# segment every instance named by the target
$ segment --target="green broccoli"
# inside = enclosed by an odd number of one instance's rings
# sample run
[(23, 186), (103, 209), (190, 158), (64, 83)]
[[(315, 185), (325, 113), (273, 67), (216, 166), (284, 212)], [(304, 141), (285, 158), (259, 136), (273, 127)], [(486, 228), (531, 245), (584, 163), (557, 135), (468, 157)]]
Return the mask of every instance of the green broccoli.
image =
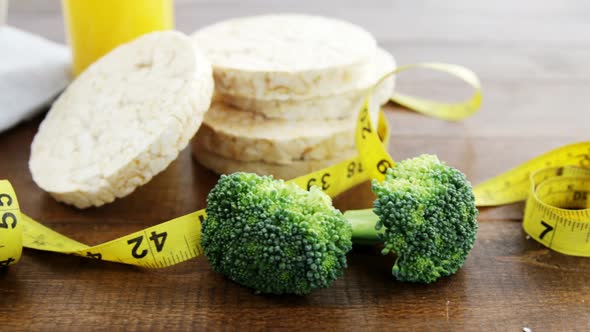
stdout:
[(293, 184), (289, 184), (271, 177), (245, 173), (235, 173), (230, 175), (223, 175), (208, 196), (207, 217), (202, 230), (202, 244), (205, 254), (214, 270), (243, 285), (264, 293), (281, 294), (285, 293), (306, 294), (315, 288), (326, 287), (341, 275), (346, 265), (346, 254), (351, 248), (351, 227), (340, 211), (333, 207), (330, 197), (314, 187), (309, 192)]
[(475, 206), (471, 185), (461, 172), (440, 162), (435, 155), (423, 155), (418, 157), (400, 162), (394, 168), (388, 169), (385, 180), (381, 182), (373, 181), (372, 188), (377, 197), (373, 210), (365, 210), (349, 211), (344, 214), (353, 226), (353, 242), (365, 242), (378, 241), (384, 244), (383, 254), (394, 253), (397, 257), (391, 273), (400, 281), (430, 283), (441, 277), (453, 274), (462, 266), (475, 241), (478, 227), (477, 220), (478, 211)]
[(306, 294), (317, 288), (326, 287), (341, 275), (346, 265), (346, 254), (351, 248), (351, 240), (357, 243), (384, 243), (383, 254), (394, 252), (397, 257), (392, 273), (400, 280), (429, 283), (443, 276), (452, 274), (460, 268), (473, 245), (477, 232), (476, 211), (470, 185), (462, 173), (441, 163), (433, 156), (421, 156), (400, 163), (389, 171), (383, 183), (373, 182), (373, 190), (377, 196), (374, 206), (374, 213), (370, 210), (347, 211), (344, 215), (334, 208), (329, 197), (314, 186), (309, 192), (291, 184), (265, 176), (243, 173), (222, 176), (208, 197), (207, 216), (202, 228), (202, 243), (205, 254), (214, 270), (241, 284), (263, 293), (281, 294), (285, 293)]

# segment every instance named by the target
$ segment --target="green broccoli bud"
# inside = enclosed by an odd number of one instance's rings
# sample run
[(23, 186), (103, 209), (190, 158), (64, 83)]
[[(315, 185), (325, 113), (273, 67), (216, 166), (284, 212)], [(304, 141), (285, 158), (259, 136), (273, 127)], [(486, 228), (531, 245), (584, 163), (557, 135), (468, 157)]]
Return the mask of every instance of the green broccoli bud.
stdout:
[(441, 277), (453, 274), (462, 266), (475, 241), (478, 227), (477, 220), (478, 211), (475, 206), (471, 185), (460, 171), (441, 163), (434, 155), (423, 155), (418, 157), (400, 162), (393, 168), (389, 169), (383, 182), (373, 181), (372, 188), (377, 197), (373, 211), (369, 210), (349, 211), (344, 214), (353, 226), (353, 242), (370, 242), (381, 241), (384, 245), (383, 254), (394, 253), (397, 257), (391, 273), (400, 281), (430, 283)]
[(308, 192), (293, 184), (288, 184), (281, 180), (275, 180), (271, 177), (245, 173), (236, 173), (222, 176), (208, 196), (207, 217), (202, 226), (202, 244), (205, 254), (213, 269), (234, 281), (262, 293), (282, 294), (291, 293), (302, 295), (309, 293), (314, 289), (326, 287), (341, 275), (346, 265), (346, 254), (351, 248), (351, 227), (339, 210), (333, 208), (330, 197), (317, 188), (313, 188)]

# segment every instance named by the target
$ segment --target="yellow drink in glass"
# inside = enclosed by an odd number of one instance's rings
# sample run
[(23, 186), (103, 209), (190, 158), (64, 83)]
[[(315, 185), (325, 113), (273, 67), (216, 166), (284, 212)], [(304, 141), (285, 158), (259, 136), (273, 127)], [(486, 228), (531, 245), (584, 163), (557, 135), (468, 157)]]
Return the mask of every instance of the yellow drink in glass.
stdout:
[(173, 12), (173, 0), (62, 0), (63, 9), (68, 39), (72, 51), (73, 71), (75, 76), (81, 73), (85, 68), (115, 47), (148, 32), (171, 29), (174, 27)]

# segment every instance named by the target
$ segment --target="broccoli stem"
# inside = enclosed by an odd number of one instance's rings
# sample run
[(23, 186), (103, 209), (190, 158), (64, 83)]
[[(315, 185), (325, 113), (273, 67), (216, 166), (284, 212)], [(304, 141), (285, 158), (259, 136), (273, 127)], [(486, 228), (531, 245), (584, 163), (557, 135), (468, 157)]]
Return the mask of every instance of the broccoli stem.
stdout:
[(377, 231), (376, 225), (380, 218), (370, 209), (363, 209), (361, 210), (351, 210), (347, 211), (343, 214), (344, 216), (352, 226), (352, 239), (354, 243), (367, 245), (381, 243), (382, 241), (379, 235), (384, 233), (384, 227)]

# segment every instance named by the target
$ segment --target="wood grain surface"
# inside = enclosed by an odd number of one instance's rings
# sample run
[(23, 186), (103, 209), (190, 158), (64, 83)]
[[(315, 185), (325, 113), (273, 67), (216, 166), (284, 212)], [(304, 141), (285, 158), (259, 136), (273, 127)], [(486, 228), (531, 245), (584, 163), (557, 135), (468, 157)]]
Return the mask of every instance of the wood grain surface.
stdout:
[[(456, 274), (430, 285), (399, 284), (391, 276), (392, 260), (370, 247), (355, 247), (349, 257), (349, 269), (331, 288), (320, 290), (307, 297), (283, 296), (260, 296), (223, 278), (211, 270), (203, 257), (167, 269), (149, 270), (82, 259), (77, 257), (26, 250), (20, 264), (0, 272), (0, 331), (25, 330), (243, 330), (443, 330), (520, 331), (527, 326), (533, 331), (590, 331), (590, 260), (558, 254), (525, 237), (520, 225), (524, 204), (510, 206), (481, 209), (479, 238), (463, 269)], [(380, 0), (276, 1), (199, 0), (177, 2), (177, 26), (186, 32), (227, 17), (268, 12), (296, 11), (340, 17), (367, 27), (401, 64), (429, 60), (462, 64), (479, 73), (484, 89), (484, 105), (477, 115), (461, 123), (449, 123), (420, 116), (390, 104), (387, 115), (392, 127), (391, 152), (396, 160), (430, 152), (464, 171), (475, 184), (549, 149), (588, 138), (590, 131), (590, 113), (586, 105), (590, 97), (590, 3), (586, 1), (384, 1)], [(56, 230), (88, 244), (97, 244), (204, 207), (206, 195), (218, 177), (192, 160), (188, 149), (165, 171), (130, 196), (101, 208), (82, 211), (57, 203), (34, 184), (27, 166), (30, 142), (43, 115), (0, 135), (0, 178), (8, 178), (14, 185), (24, 212)], [(58, 41), (64, 41), (63, 25), (57, 0), (12, 0), (8, 23)], [(399, 90), (445, 99), (461, 98), (469, 91), (462, 83), (432, 73), (419, 71), (400, 75)], [(367, 185), (362, 185), (336, 198), (336, 206), (342, 209), (370, 207), (372, 197)]]

